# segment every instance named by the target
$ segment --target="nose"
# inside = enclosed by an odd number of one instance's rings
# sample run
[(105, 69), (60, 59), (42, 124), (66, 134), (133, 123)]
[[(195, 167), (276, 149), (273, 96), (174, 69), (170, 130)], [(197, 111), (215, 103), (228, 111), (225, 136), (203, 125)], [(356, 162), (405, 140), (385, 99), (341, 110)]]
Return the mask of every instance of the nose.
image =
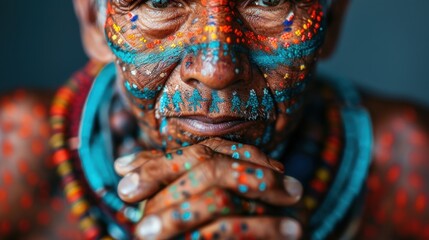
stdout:
[[(221, 90), (233, 85), (241, 81), (247, 81), (250, 77), (250, 65), (247, 54), (242, 51), (240, 53), (238, 49), (245, 49), (244, 45), (239, 47), (235, 44), (237, 41), (236, 31), (225, 31), (225, 29), (239, 29), (241, 26), (235, 26), (231, 18), (236, 18), (231, 14), (231, 10), (226, 11), (212, 10), (219, 7), (219, 0), (208, 0), (205, 6), (208, 14), (204, 23), (201, 39), (205, 40), (190, 46), (190, 49), (183, 59), (180, 71), (182, 80), (191, 85), (200, 83), (214, 90)], [(216, 4), (210, 4), (210, 1), (217, 1)], [(229, 6), (225, 6), (225, 9), (230, 9)]]

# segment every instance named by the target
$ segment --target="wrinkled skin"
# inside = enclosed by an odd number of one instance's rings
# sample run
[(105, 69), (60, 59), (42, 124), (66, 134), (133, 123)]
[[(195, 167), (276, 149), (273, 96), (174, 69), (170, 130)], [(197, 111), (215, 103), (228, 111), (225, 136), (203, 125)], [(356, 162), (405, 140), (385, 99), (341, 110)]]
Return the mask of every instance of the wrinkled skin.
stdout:
[[(177, 147), (178, 143), (195, 143), (208, 137), (220, 136), (234, 140), (253, 144), (270, 149), (282, 142), (298, 119), (303, 87), (311, 72), (318, 53), (317, 46), (321, 45), (324, 33), (321, 29), (323, 18), (322, 6), (316, 1), (299, 2), (283, 1), (276, 2), (271, 6), (264, 6), (257, 2), (209, 1), (170, 2), (164, 5), (150, 1), (146, 2), (132, 1), (128, 4), (114, 1), (109, 5), (105, 29), (109, 45), (117, 58), (118, 82), (142, 128), (150, 145)], [(196, 131), (186, 126), (180, 119), (194, 116), (204, 116), (213, 121), (223, 118), (231, 118), (248, 121), (247, 126), (254, 126), (250, 131), (245, 126), (233, 131), (206, 133)], [(253, 94), (257, 102), (249, 102)], [(182, 95), (175, 99), (177, 91)], [(236, 105), (236, 99), (242, 103)], [(147, 94), (152, 90), (154, 94)]]
[[(236, 217), (207, 214), (201, 203), (214, 195), (219, 199), (231, 199), (241, 196), (263, 200), (260, 207), (269, 213), (268, 203), (287, 207), (299, 198), (300, 192), (295, 190), (296, 197), (289, 195), (281, 199), (285, 202), (272, 202), (278, 198), (269, 197), (272, 193), (283, 194), (279, 188), (290, 186), (290, 182), (278, 177), (282, 169), (278, 168), (275, 160), (266, 155), (288, 137), (288, 133), (293, 131), (294, 125), (299, 124), (300, 108), (288, 108), (305, 95), (298, 93), (286, 101), (274, 101), (273, 107), (267, 109), (268, 97), (262, 105), (265, 88), (273, 100), (277, 93), (309, 78), (321, 50), (323, 55), (328, 55), (335, 44), (339, 24), (347, 1), (335, 1), (331, 11), (330, 22), (324, 37), (319, 30), (314, 32), (313, 39), (319, 36), (327, 38), (323, 48), (315, 49), (304, 56), (295, 56), (291, 61), (265, 65), (260, 56), (274, 56), (275, 51), (288, 43), (292, 46), (303, 41), (295, 33), (311, 15), (308, 10), (317, 8), (317, 1), (285, 1), (277, 11), (266, 11), (264, 7), (237, 3), (205, 1), (188, 2), (182, 5), (172, 4), (180, 10), (171, 11), (171, 5), (160, 15), (151, 2), (135, 4), (132, 11), (135, 15), (128, 15), (127, 6), (111, 5), (105, 24), (97, 24), (97, 9), (91, 8), (90, 0), (74, 0), (75, 8), (80, 22), (82, 37), (86, 52), (91, 59), (103, 62), (115, 61), (118, 72), (117, 86), (145, 134), (142, 144), (152, 148), (172, 148), (183, 147), (183, 155), (177, 156), (177, 150), (168, 150), (174, 157), (172, 163), (193, 160), (187, 152), (198, 153), (198, 149), (206, 149), (199, 156), (209, 153), (213, 161), (198, 161), (172, 172), (176, 168), (165, 164), (159, 166), (155, 163), (163, 163), (164, 154), (148, 157), (143, 152), (123, 166), (115, 166), (118, 174), (138, 179), (163, 173), (162, 177), (150, 179), (164, 182), (167, 187), (159, 189), (160, 185), (148, 191), (137, 184), (139, 196), (122, 194), (126, 188), (119, 187), (118, 192), (126, 201), (135, 202), (152, 197), (147, 206), (147, 214), (141, 223), (155, 215), (161, 218), (168, 218), (182, 203), (188, 203), (213, 223), (195, 228), (196, 221), (177, 226), (175, 221), (166, 221), (164, 234), (174, 236), (186, 230), (199, 230), (201, 234), (210, 234), (226, 225), (226, 236), (244, 237), (230, 230), (244, 224), (253, 231), (247, 233), (264, 239), (286, 237), (281, 226), (289, 226), (286, 236), (293, 237), (303, 234), (295, 224), (295, 232), (291, 236), (294, 220), (271, 217), (261, 210), (262, 215), (251, 218), (242, 216), (246, 211), (236, 212)], [(429, 143), (428, 113), (425, 109), (399, 101), (385, 100), (365, 95), (364, 102), (372, 117), (374, 132), (374, 162), (367, 182), (369, 193), (357, 232), (361, 239), (429, 238), (429, 219), (427, 173), (429, 169), (428, 149)], [(231, 158), (230, 145), (236, 145), (234, 141), (246, 143), (241, 151), (250, 151), (254, 157), (248, 159), (240, 152), (241, 163), (249, 168), (262, 169), (264, 178), (256, 180), (268, 182), (265, 199), (258, 191), (243, 193), (231, 178), (215, 175), (208, 178), (205, 172), (219, 173), (226, 172), (235, 166)], [(200, 115), (216, 118), (225, 116), (242, 118), (253, 121), (252, 127), (235, 131), (234, 134), (201, 134), (179, 124), (177, 119), (167, 117), (167, 124), (160, 130), (164, 117)], [(236, 41), (236, 31), (228, 32), (227, 28), (205, 28), (211, 20), (217, 25), (228, 24), (244, 33), (248, 32), (262, 36), (251, 43), (245, 41), (238, 44), (244, 48), (229, 48), (227, 54), (223, 56), (223, 48), (217, 53), (208, 47), (199, 45), (205, 36), (210, 42), (215, 38), (221, 42)], [(56, 225), (33, 226), (24, 233), (18, 221), (20, 212), (16, 211), (0, 216), (0, 236), (7, 227), (4, 223), (13, 222), (13, 232), (43, 238), (62, 235), (55, 233)], [(17, 189), (16, 184), (29, 178), (24, 172), (14, 176), (15, 183), (6, 185), (0, 181), (0, 210), (8, 208), (11, 200), (20, 196), (9, 189)], [(178, 203), (166, 193), (168, 187), (180, 187), (183, 180), (191, 179), (195, 175), (201, 177), (201, 191), (185, 182), (182, 190), (190, 191), (191, 197)], [(18, 153), (26, 152), (33, 138), (21, 138), (18, 129), (7, 132), (14, 140), (13, 150)], [(192, 46), (202, 50), (195, 53), (187, 51), (174, 52), (170, 61), (151, 58), (146, 61), (144, 57), (151, 53), (166, 54), (173, 43), (177, 49), (188, 49)], [(23, 167), (0, 160), (0, 173), (3, 181), (9, 179), (4, 167), (16, 166), (17, 171)], [(284, 21), (290, 10), (294, 12), (291, 34), (283, 35), (288, 26)], [(234, 142), (222, 140), (226, 147), (211, 146), (214, 136), (220, 136)], [(28, 154), (27, 162), (42, 162), (41, 156), (46, 156), (46, 152), (39, 155)], [(139, 94), (147, 99), (137, 98), (138, 92), (145, 93), (145, 86), (150, 90), (157, 90), (155, 97)], [(252, 89), (256, 94), (259, 105), (247, 104)], [(197, 89), (204, 101), (190, 101), (194, 89)], [(181, 102), (172, 103), (176, 90), (183, 94)], [(243, 103), (239, 108), (232, 107), (234, 96), (239, 98)], [(36, 129), (40, 127), (40, 121), (28, 121), (27, 126)], [(46, 177), (47, 167), (42, 167), (33, 173)], [(132, 51), (134, 62), (119, 54)], [(270, 126), (274, 134), (262, 140)], [(160, 104), (165, 91), (170, 101)], [(127, 81), (133, 90), (135, 84), (137, 91), (128, 91), (126, 85)], [(223, 11), (217, 11), (213, 5), (223, 5)], [(2, 131), (8, 121), (0, 119)], [(48, 142), (47, 136), (38, 138), (40, 142)], [(156, 24), (146, 21), (147, 17), (157, 20)], [(69, 233), (69, 239), (76, 239), (77, 234)], [(11, 100), (19, 109), (24, 105)], [(197, 37), (191, 44), (189, 34)], [(214, 93), (222, 100), (216, 104)], [(13, 95), (8, 94), (3, 99), (13, 99)], [(7, 114), (7, 109), (1, 108), (0, 113)], [(315, 29), (314, 25), (307, 27), (311, 31)], [(47, 108), (46, 102), (40, 100), (41, 104)], [(210, 138), (192, 146), (183, 143), (192, 144)], [(62, 225), (61, 221), (54, 220), (55, 224)], [(72, 230), (78, 226), (68, 224)], [(262, 47), (262, 53), (257, 51), (257, 47)], [(37, 216), (25, 216), (31, 220)], [(241, 19), (242, 25), (235, 19)], [(231, 21), (226, 20), (229, 14)], [(163, 206), (159, 203), (170, 203)]]

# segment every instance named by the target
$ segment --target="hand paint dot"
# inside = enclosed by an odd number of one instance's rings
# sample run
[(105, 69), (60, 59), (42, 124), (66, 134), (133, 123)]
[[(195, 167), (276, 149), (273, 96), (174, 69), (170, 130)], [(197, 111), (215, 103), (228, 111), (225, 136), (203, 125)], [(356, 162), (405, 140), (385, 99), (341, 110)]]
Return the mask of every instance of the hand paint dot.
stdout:
[(248, 186), (240, 184), (239, 186), (238, 184), (238, 189), (240, 193), (246, 193), (248, 190)]
[(245, 158), (249, 159), (251, 156), (250, 152), (249, 151), (245, 151), (244, 154)]
[(192, 168), (192, 164), (190, 162), (186, 162), (185, 161), (184, 166), (186, 170), (190, 170)]
[(171, 153), (167, 153), (165, 156), (167, 160), (172, 160), (173, 158), (173, 157)]
[(236, 145), (232, 145), (231, 148), (232, 151), (236, 151), (237, 150), (237, 146)]
[(237, 159), (241, 158), (240, 157), (239, 153), (238, 152), (234, 152), (232, 155), (232, 158)]
[(257, 170), (256, 168), (255, 174), (258, 179), (262, 179), (264, 177), (264, 173), (263, 170), (258, 168)]
[(184, 210), (189, 209), (190, 205), (189, 202), (185, 202), (181, 204), (181, 209)]
[(187, 221), (191, 220), (192, 216), (192, 213), (190, 212), (186, 212), (182, 214), (182, 219), (183, 221)]
[(237, 169), (239, 166), (240, 165), (236, 162), (234, 162), (233, 164), (232, 162), (232, 167), (233, 169)]
[(267, 186), (265, 182), (261, 182), (263, 183), (260, 183), (258, 188), (260, 192), (261, 191), (262, 192), (266, 190)]

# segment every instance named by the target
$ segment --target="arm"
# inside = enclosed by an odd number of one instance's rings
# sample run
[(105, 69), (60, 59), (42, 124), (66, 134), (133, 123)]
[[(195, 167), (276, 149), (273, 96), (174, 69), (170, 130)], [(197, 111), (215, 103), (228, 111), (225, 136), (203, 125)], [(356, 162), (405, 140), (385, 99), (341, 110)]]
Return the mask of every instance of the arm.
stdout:
[(374, 135), (375, 139), (373, 167), (367, 182), (368, 190), (365, 211), (360, 232), (361, 239), (393, 239), (404, 238), (429, 239), (429, 131), (429, 111), (415, 105), (393, 101), (382, 101), (371, 99), (368, 105), (374, 119)]
[(0, 239), (30, 238), (45, 239), (80, 239), (76, 224), (68, 221), (67, 215), (68, 209), (64, 208), (64, 201), (61, 197), (56, 195), (58, 185), (52, 185), (54, 178), (54, 170), (50, 164), (49, 137), (50, 137), (49, 116), (48, 110), (52, 95), (48, 93), (24, 91), (19, 90), (0, 96)]

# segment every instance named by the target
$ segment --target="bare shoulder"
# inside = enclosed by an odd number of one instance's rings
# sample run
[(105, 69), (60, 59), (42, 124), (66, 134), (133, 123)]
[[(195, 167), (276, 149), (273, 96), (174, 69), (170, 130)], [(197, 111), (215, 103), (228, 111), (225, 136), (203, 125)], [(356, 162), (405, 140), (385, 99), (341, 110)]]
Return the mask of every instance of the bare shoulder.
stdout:
[(360, 234), (366, 239), (429, 239), (429, 112), (427, 108), (408, 102), (390, 99), (383, 99), (370, 96), (366, 96), (365, 103), (372, 117), (374, 132), (374, 146), (373, 165), (367, 182), (368, 188), (365, 213)]

